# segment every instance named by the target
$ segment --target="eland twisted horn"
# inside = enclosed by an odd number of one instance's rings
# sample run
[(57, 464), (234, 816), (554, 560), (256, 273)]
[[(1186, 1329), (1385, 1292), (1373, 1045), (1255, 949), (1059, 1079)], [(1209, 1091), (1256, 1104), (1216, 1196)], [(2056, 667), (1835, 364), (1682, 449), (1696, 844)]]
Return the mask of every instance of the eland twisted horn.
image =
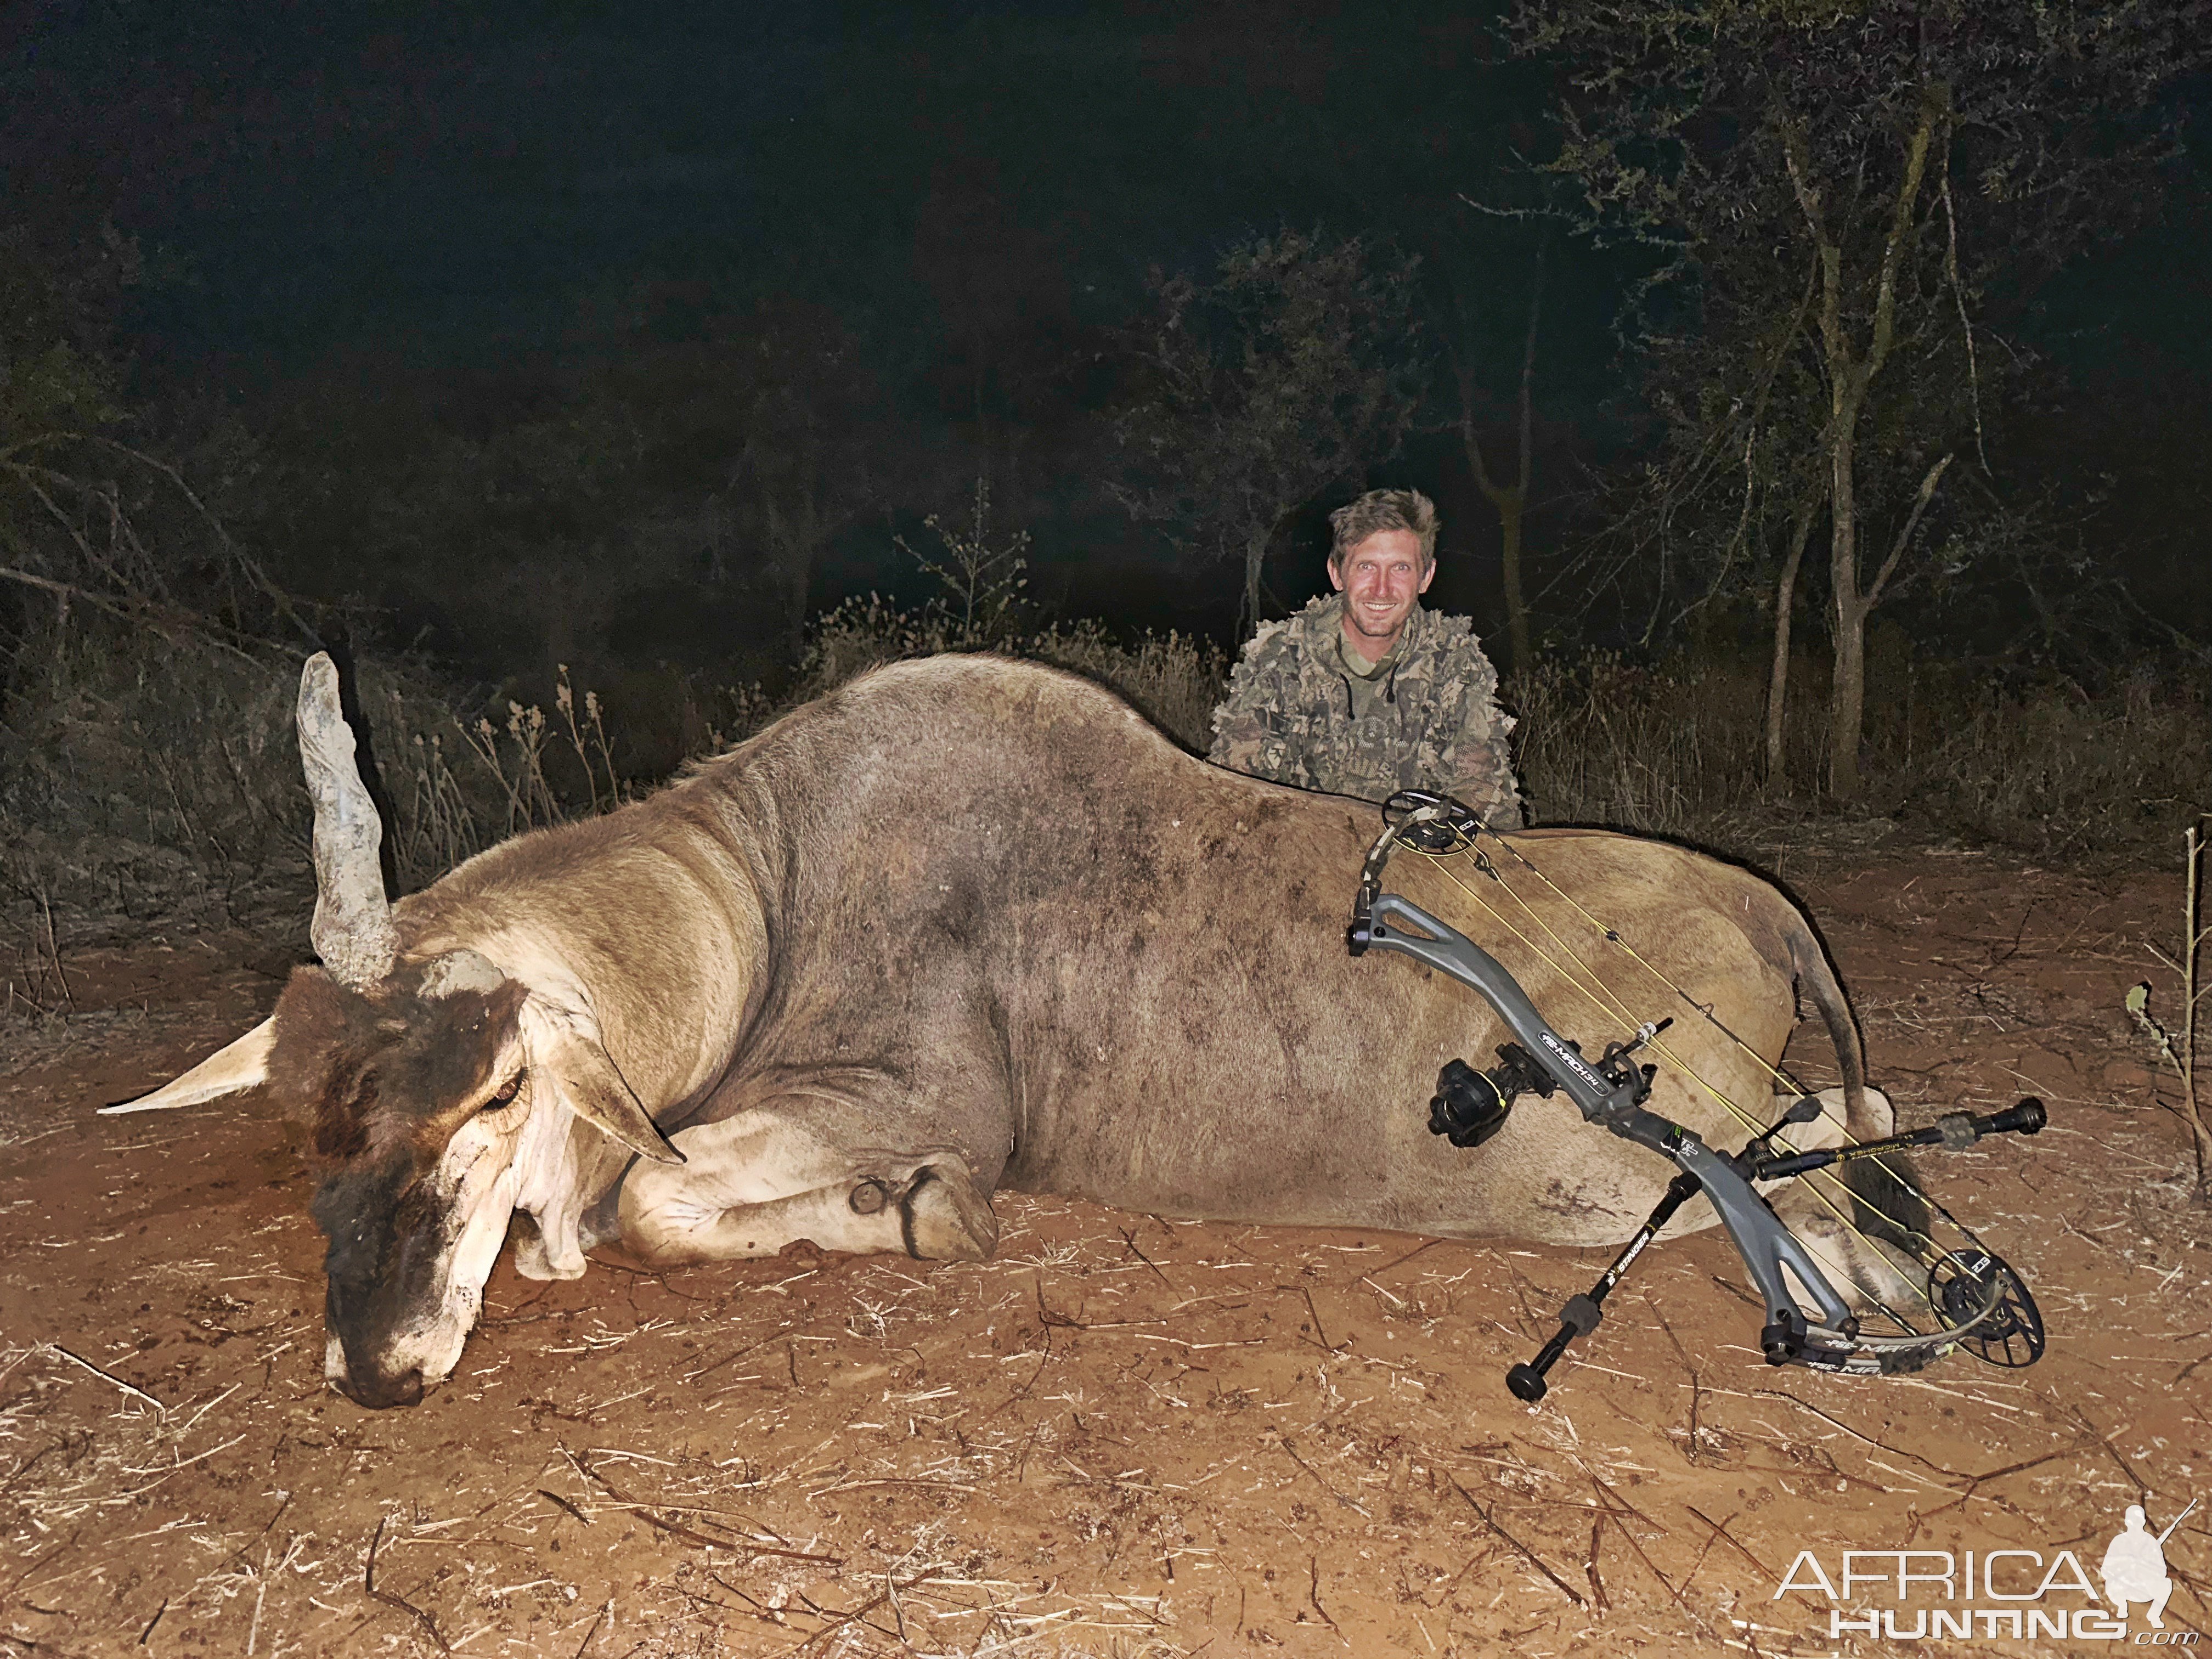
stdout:
[(329, 654), (319, 652), (304, 665), (297, 707), (297, 726), (303, 770), (314, 805), (313, 852), (319, 894), (311, 926), (311, 941), (327, 970), (341, 983), (356, 991), (368, 988), (387, 976), (397, 957), (397, 940), (378, 857), (383, 825), (355, 763), (355, 738), (341, 711), (337, 670)]

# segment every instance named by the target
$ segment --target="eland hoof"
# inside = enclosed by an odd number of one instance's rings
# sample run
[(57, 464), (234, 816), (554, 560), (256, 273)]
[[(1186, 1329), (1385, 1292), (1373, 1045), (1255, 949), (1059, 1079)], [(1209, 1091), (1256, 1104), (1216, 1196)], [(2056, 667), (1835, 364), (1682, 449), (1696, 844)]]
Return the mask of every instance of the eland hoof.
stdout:
[(908, 1254), (918, 1260), (979, 1261), (989, 1259), (995, 1250), (999, 1224), (985, 1194), (978, 1193), (966, 1169), (956, 1162), (944, 1165), (919, 1168), (900, 1199), (902, 1238)]

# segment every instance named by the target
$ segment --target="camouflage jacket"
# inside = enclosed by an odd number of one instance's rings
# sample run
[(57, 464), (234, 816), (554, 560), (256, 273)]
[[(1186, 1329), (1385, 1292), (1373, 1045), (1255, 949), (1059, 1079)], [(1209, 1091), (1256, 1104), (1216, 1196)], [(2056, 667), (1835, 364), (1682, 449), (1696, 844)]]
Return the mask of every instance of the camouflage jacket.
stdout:
[(1332, 593), (1316, 599), (1294, 617), (1261, 626), (1234, 669), (1228, 696), (1212, 714), (1215, 738), (1207, 757), (1217, 764), (1293, 787), (1379, 801), (1399, 788), (1422, 787), (1452, 793), (1500, 829), (1521, 828), (1524, 813), (1506, 739), (1515, 722), (1497, 704), (1497, 675), (1464, 617), (1437, 615), (1416, 605), (1407, 621), (1401, 659), (1373, 714), (1356, 719), (1352, 687), (1338, 649), (1343, 598)]

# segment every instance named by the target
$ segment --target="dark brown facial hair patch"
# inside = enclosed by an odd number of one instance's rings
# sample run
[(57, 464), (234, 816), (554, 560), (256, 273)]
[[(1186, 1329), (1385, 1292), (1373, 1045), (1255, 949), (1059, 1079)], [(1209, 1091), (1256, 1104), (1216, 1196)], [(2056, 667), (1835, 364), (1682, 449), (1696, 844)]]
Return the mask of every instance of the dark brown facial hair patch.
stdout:
[(438, 1122), (491, 1088), (493, 1066), (512, 1036), (526, 991), (511, 981), (493, 990), (425, 998), (416, 994), (420, 973), (405, 969), (368, 994), (345, 988), (319, 967), (295, 968), (276, 1007), (268, 1087), (288, 1115), (309, 1127), (316, 1159), (329, 1164), (386, 1156), (404, 1146), (414, 1158), (441, 1150), (453, 1126)]

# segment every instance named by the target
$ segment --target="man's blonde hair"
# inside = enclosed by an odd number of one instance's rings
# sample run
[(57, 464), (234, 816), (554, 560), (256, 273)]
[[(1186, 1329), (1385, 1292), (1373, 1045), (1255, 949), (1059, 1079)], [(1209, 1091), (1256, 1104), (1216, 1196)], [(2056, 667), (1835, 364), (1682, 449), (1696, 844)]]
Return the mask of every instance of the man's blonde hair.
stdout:
[(1380, 489), (1369, 492), (1329, 514), (1334, 536), (1328, 564), (1340, 570), (1348, 552), (1373, 534), (1393, 531), (1410, 532), (1419, 538), (1424, 572), (1433, 564), (1439, 520), (1433, 502), (1419, 491), (1412, 489)]

